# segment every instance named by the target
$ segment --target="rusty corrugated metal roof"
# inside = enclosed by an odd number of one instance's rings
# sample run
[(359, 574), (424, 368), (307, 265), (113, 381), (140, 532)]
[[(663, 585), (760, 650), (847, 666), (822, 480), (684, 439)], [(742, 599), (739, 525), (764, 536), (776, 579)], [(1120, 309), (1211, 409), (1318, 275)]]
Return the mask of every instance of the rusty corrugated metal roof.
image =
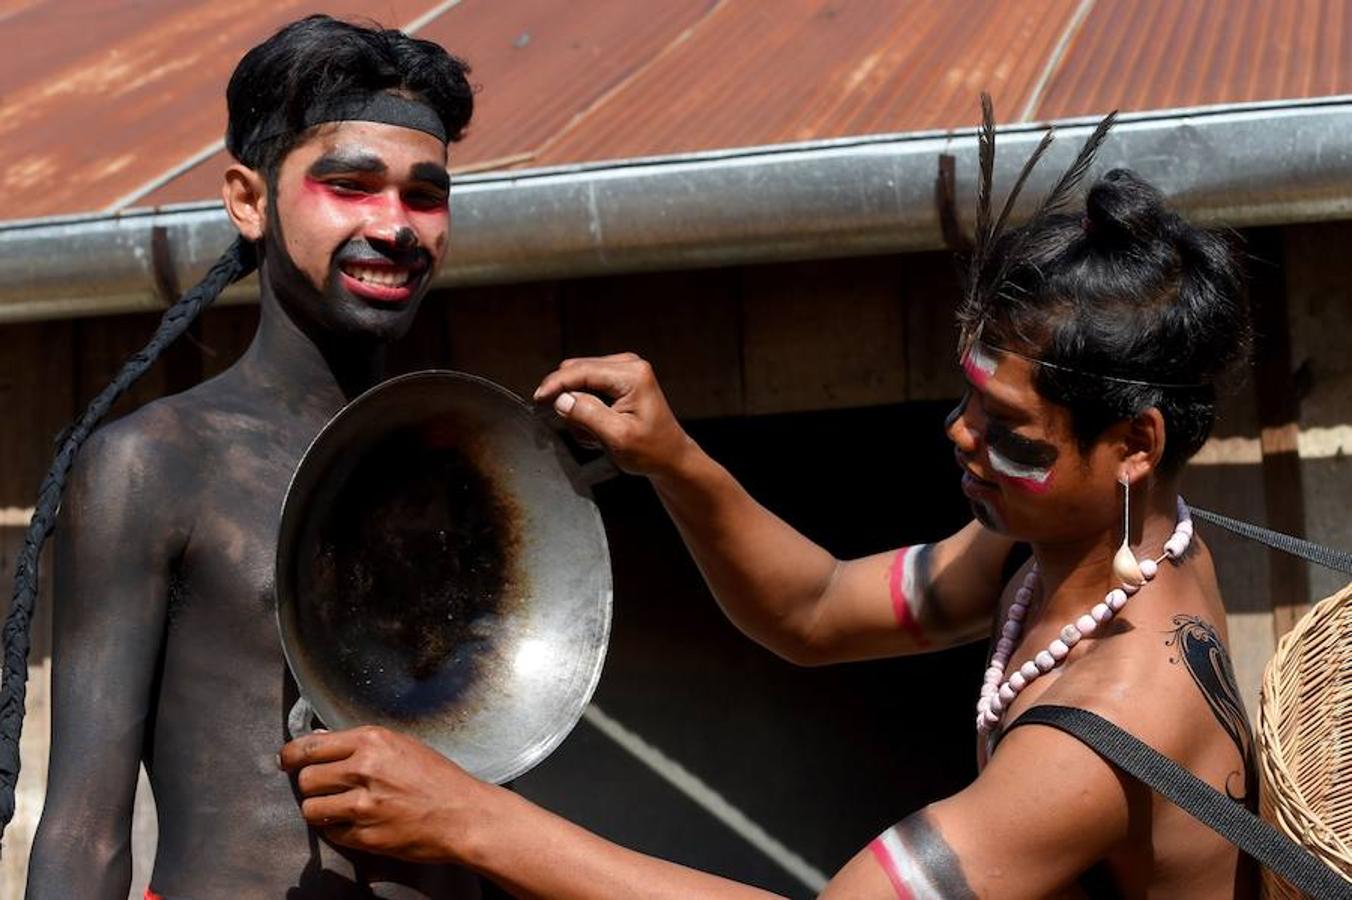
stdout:
[(1179, 3), (1172, 0), (1097, 0), (1069, 45), (1036, 112), (1039, 118), (1051, 119), (1118, 108), (1127, 111), (1352, 94), (1352, 5), (1344, 0), (1229, 0), (1201, 3)]
[[(224, 85), (243, 51), (312, 5), (289, 0), (233, 0), (228, 4), (197, 0), (154, 0), (145, 4), (91, 0), (34, 0), (0, 21), (0, 31), (7, 54), (15, 47), (31, 72), (9, 57), (0, 73), (0, 141), (6, 161), (0, 167), (1, 216), (5, 218), (102, 209), (137, 186), (174, 167), (224, 134)], [(410, 21), (428, 4), (423, 0), (335, 0), (328, 7), (345, 16), (376, 10), (393, 21)]]
[(684, 41), (637, 74), (611, 101), (594, 109), (540, 149), (541, 162), (555, 163), (773, 143), (846, 135), (956, 127), (973, 123), (978, 92), (989, 89), (998, 108), (1009, 114), (1027, 98), (1076, 5), (1076, 0), (1035, 0), (998, 6), (984, 0), (953, 0), (906, 4), (882, 0), (831, 1), (781, 0), (775, 3), (725, 2)]
[[(971, 125), (980, 89), (992, 92), (1001, 121), (1060, 118), (1097, 113), (1352, 93), (1352, 0), (1220, 0), (1196, 5), (1159, 0), (1031, 0), (999, 4), (984, 0), (665, 0), (661, 4), (614, 0), (441, 0), (334, 0), (324, 10), (407, 25), (470, 60), (481, 89), (473, 132), (453, 152), (453, 166), (471, 168), (534, 165)], [(225, 6), (198, 0), (16, 0), (0, 13), (8, 54), (0, 59), (0, 185), (6, 201), (0, 217), (15, 218), (204, 199), (215, 196), (223, 164), (224, 84), (241, 53), (276, 27), (316, 7), (296, 0), (241, 0)]]
[[(507, 4), (465, 0), (422, 28), (418, 36), (434, 40), (466, 59), (472, 65), (472, 80), (479, 88), (474, 119), (466, 139), (452, 149), (452, 166), (475, 167), (511, 159), (529, 162), (533, 150), (624, 83), (705, 16), (717, 0), (666, 0), (659, 4), (614, 0), (560, 3), (556, 0), (513, 0)], [(151, 205), (198, 200), (215, 195), (228, 155), (223, 151), (139, 201)], [(218, 116), (223, 123), (226, 112), (222, 95)]]

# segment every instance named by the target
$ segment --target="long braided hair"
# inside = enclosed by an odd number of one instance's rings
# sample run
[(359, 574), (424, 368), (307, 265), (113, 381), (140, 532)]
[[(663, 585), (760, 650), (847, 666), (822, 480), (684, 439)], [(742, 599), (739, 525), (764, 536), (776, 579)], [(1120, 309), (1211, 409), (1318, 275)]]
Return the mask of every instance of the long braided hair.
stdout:
[(125, 362), (113, 380), (100, 392), (81, 415), (58, 439), (58, 451), (39, 488), (38, 499), (18, 557), (11, 605), (3, 630), (4, 653), (3, 682), (0, 686), (0, 835), (15, 813), (15, 788), (20, 768), (19, 742), (25, 709), (27, 665), (34, 608), (39, 589), (39, 562), (42, 548), (54, 528), (66, 481), (81, 447), (116, 401), (149, 369), (164, 350), (186, 330), (198, 314), (228, 286), (256, 269), (257, 262), (252, 242), (237, 238), (201, 281), (165, 312), (150, 342)]
[[(397, 91), (416, 95), (437, 113), (450, 140), (458, 140), (473, 113), (473, 91), (467, 79), (468, 66), (435, 43), (411, 38), (398, 31), (352, 24), (317, 14), (289, 24), (245, 55), (233, 74), (226, 92), (229, 111), (226, 145), (236, 160), (262, 173), (272, 191), (279, 162), (307, 133), (302, 121), (309, 105), (357, 91)], [(12, 603), (3, 628), (3, 669), (0, 673), (0, 836), (15, 814), (15, 789), (20, 771), (19, 745), (24, 715), (32, 617), (39, 588), (39, 564), (43, 546), (54, 529), (66, 482), (80, 449), (115, 402), (152, 366), (158, 357), (226, 287), (254, 271), (259, 265), (259, 248), (243, 237), (236, 239), (201, 281), (165, 312), (150, 342), (134, 354), (73, 424), (57, 439), (58, 451), (41, 485), (16, 566)]]

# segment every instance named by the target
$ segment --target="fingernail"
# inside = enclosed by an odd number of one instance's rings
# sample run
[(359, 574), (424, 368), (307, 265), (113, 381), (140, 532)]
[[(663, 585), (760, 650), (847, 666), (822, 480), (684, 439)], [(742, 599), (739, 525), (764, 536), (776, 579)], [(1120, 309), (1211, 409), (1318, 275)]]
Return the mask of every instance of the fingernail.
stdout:
[(563, 393), (555, 400), (554, 407), (557, 413), (566, 416), (573, 408), (576, 401), (573, 395), (569, 393)]
[(275, 764), (278, 769), (282, 769), (282, 764), (279, 752), (274, 757)]

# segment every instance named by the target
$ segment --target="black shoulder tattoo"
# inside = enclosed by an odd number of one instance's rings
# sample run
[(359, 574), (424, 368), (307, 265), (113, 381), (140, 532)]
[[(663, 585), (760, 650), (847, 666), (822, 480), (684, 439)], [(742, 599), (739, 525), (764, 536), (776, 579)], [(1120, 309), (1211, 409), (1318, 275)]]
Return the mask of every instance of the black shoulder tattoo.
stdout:
[(958, 858), (923, 810), (888, 829), (870, 843), (869, 850), (886, 874), (900, 900), (975, 900), (975, 896), (967, 882)]
[[(1226, 780), (1226, 793), (1233, 800), (1250, 805), (1256, 798), (1252, 734), (1229, 656), (1214, 627), (1199, 617), (1179, 614), (1173, 617), (1174, 631), (1164, 644), (1175, 649), (1176, 655), (1169, 661), (1186, 667), (1219, 724), (1234, 742), (1243, 760), (1244, 774), (1233, 772)], [(1241, 782), (1241, 792), (1237, 794), (1232, 787), (1232, 779)]]

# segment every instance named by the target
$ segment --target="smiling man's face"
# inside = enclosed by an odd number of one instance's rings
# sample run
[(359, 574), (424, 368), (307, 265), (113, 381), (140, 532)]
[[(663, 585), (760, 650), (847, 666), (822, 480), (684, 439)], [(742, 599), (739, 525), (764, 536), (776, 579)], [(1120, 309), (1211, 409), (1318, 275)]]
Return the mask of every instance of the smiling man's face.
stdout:
[(345, 122), (320, 127), (314, 135), (287, 154), (278, 170), (268, 211), (266, 275), (278, 300), (304, 324), (340, 336), (391, 340), (405, 334), (447, 248), (450, 223), (445, 145), (431, 135), (401, 126), (364, 122)]

